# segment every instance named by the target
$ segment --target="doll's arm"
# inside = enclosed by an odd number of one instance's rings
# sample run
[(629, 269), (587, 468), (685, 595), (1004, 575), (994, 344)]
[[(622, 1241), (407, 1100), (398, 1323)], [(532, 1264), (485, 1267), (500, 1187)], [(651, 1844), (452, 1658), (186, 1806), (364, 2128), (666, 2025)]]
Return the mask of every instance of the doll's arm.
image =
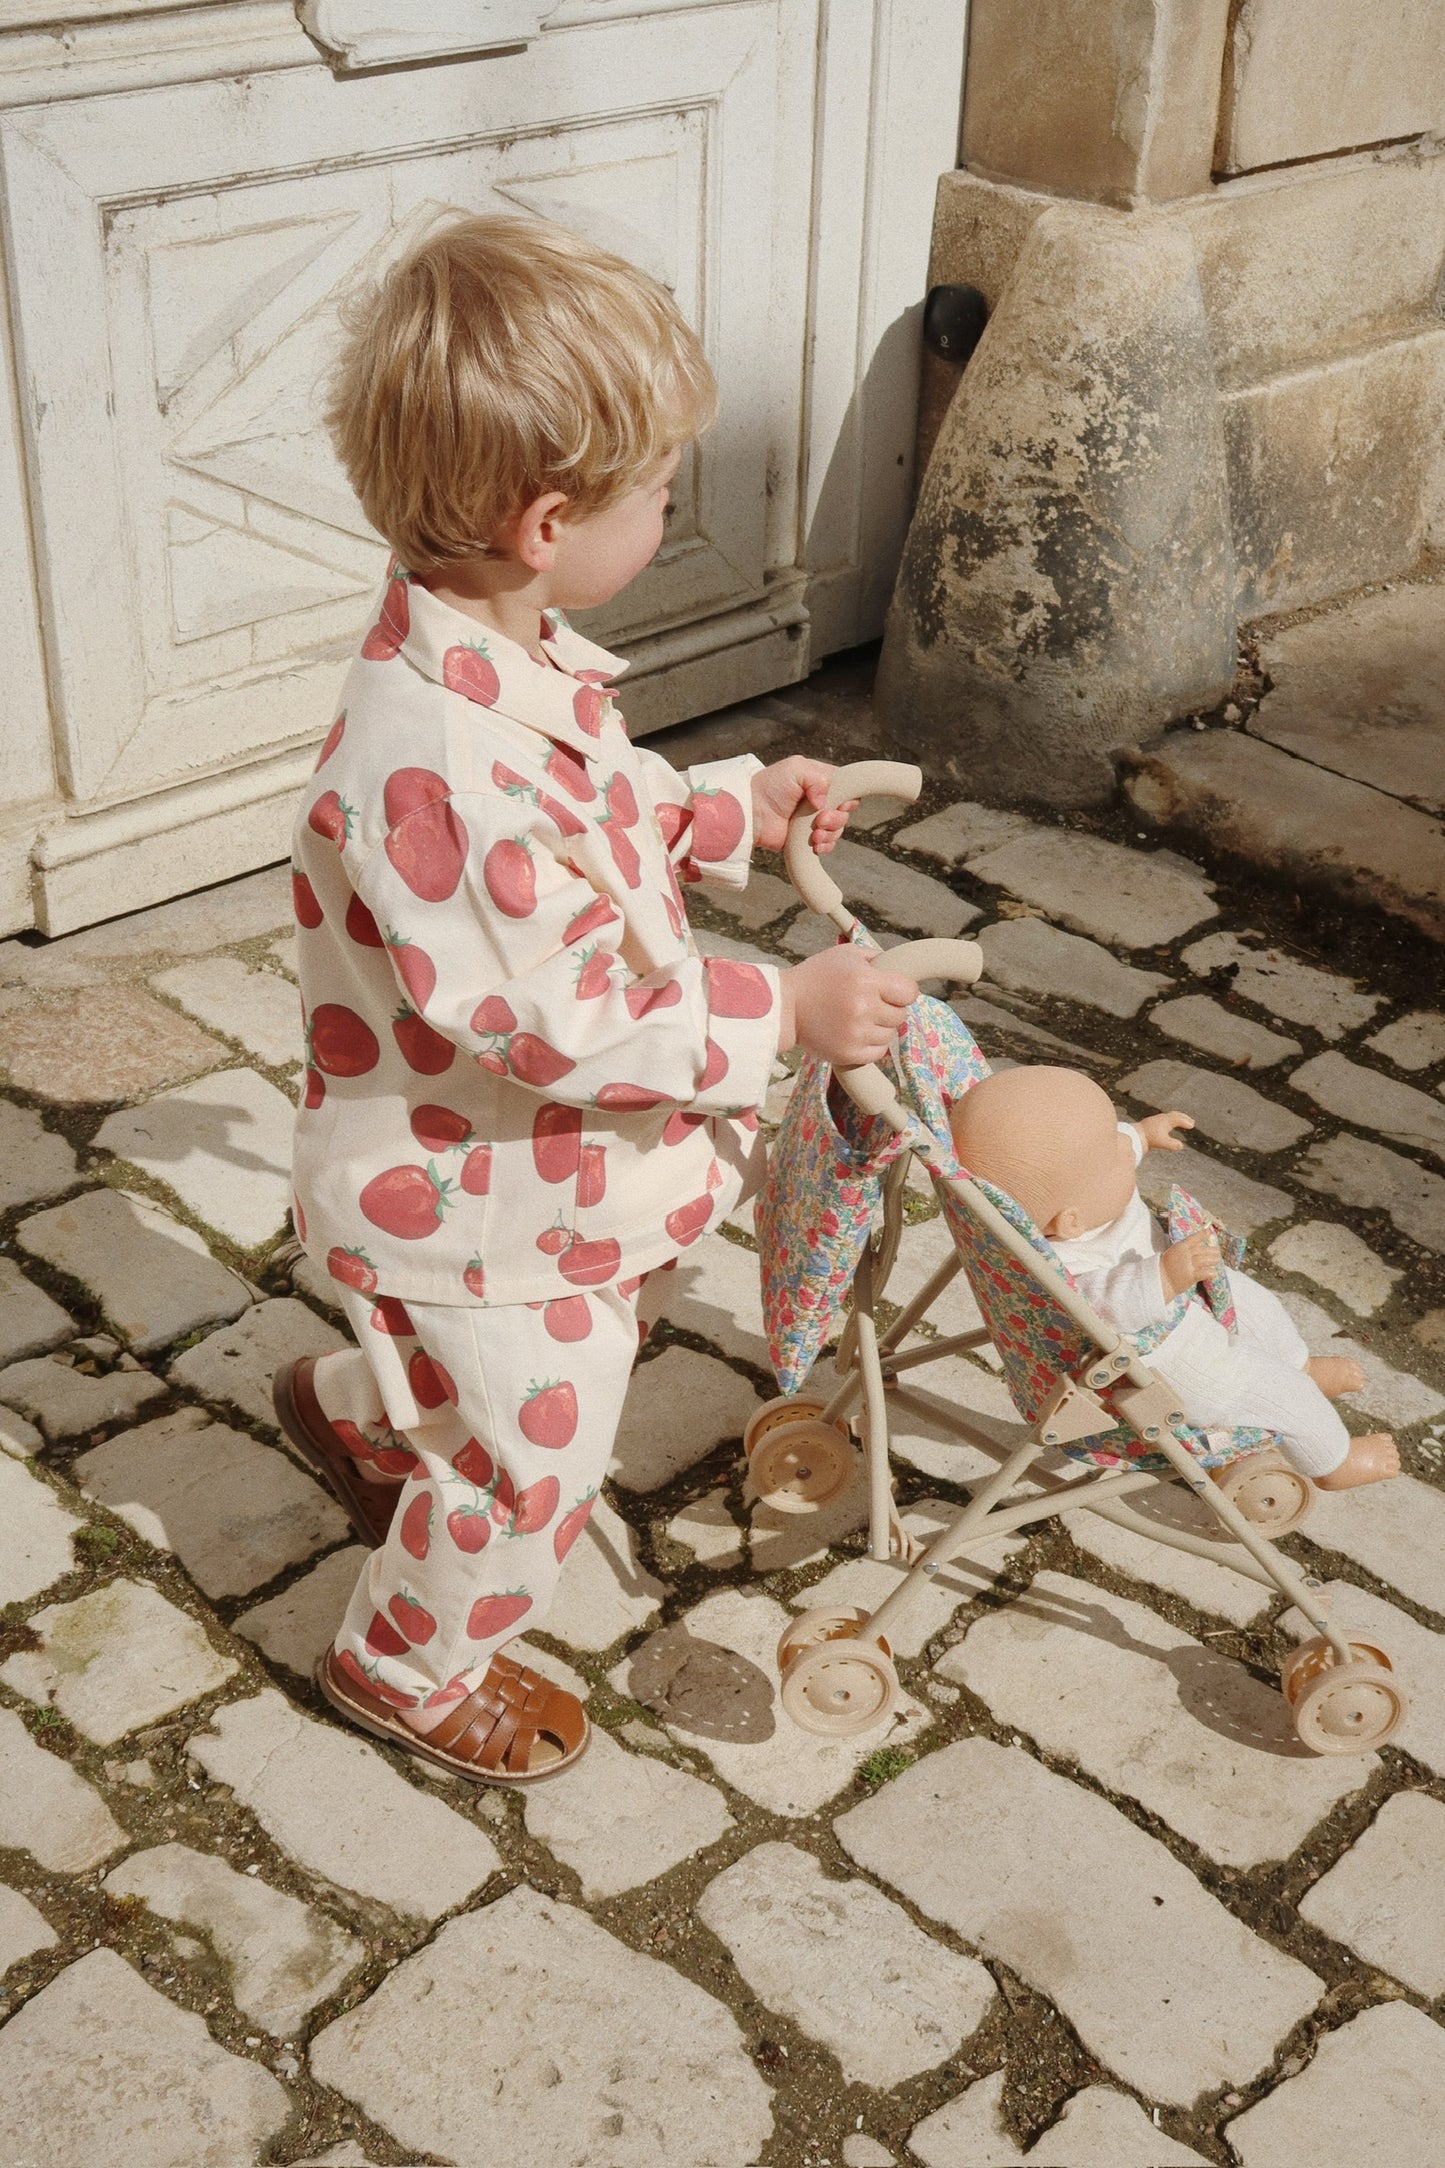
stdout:
[(1162, 1279), (1160, 1257), (1131, 1257), (1114, 1266), (1071, 1273), (1076, 1289), (1099, 1315), (1122, 1332), (1135, 1333), (1155, 1323), (1165, 1315), (1171, 1295), (1166, 1293)]

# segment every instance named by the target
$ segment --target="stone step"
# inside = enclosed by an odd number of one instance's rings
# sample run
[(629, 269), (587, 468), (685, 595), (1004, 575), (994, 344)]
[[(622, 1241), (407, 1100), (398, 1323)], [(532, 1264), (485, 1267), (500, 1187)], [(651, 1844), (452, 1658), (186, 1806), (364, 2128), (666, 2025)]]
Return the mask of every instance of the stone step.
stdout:
[(1177, 731), (1125, 757), (1125, 790), (1138, 812), (1172, 835), (1248, 860), (1298, 889), (1334, 891), (1351, 903), (1371, 905), (1445, 942), (1445, 830), (1433, 816), (1364, 783), (1330, 771), (1241, 731)]

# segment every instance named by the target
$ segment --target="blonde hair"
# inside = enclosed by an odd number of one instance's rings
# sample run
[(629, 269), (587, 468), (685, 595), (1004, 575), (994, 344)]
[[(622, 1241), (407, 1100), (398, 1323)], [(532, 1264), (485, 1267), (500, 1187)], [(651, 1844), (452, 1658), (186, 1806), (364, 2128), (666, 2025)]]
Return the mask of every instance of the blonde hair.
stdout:
[(664, 287), (632, 265), (545, 221), (477, 215), (440, 228), (389, 269), (378, 285), (352, 298), (342, 314), (346, 337), (330, 389), (326, 418), (337, 453), (368, 519), (410, 570), (424, 571), (485, 552), (499, 524), (542, 494), (561, 490), (575, 515), (598, 511), (630, 491), (714, 418), (717, 387), (701, 346)]

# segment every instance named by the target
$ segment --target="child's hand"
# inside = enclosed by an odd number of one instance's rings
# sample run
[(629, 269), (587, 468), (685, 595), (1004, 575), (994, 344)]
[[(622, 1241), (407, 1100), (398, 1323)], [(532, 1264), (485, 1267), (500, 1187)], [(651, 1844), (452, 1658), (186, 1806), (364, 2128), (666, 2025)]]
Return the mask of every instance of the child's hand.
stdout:
[(782, 1017), (780, 1052), (799, 1044), (837, 1067), (848, 1068), (882, 1060), (889, 1052), (919, 991), (915, 981), (869, 962), (866, 952), (851, 944), (830, 947), (782, 974)]
[(1160, 1258), (1161, 1277), (1166, 1296), (1170, 1300), (1203, 1280), (1211, 1278), (1220, 1269), (1221, 1257), (1220, 1236), (1212, 1228), (1199, 1230), (1164, 1251)]
[(779, 851), (786, 840), (789, 822), (804, 802), (819, 809), (811, 831), (812, 848), (821, 855), (831, 851), (845, 828), (848, 815), (857, 805), (856, 799), (830, 811), (823, 809), (834, 766), (794, 755), (761, 770), (751, 780), (755, 843), (760, 847)]
[(1146, 1149), (1161, 1149), (1177, 1151), (1184, 1149), (1182, 1142), (1173, 1132), (1177, 1129), (1191, 1130), (1196, 1126), (1194, 1119), (1185, 1113), (1176, 1110), (1155, 1114), (1133, 1124), (1143, 1141)]

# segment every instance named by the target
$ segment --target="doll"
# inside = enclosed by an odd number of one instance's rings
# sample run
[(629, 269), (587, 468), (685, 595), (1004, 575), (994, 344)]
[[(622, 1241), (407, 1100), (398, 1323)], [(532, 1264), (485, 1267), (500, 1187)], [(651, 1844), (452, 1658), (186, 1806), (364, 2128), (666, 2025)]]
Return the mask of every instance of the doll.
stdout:
[[(1135, 1123), (1119, 1120), (1104, 1090), (1080, 1072), (1038, 1064), (1001, 1071), (973, 1086), (955, 1105), (950, 1118), (955, 1151), (963, 1165), (1012, 1197), (1027, 1211), (1086, 1300), (1107, 1321), (1130, 1335), (1163, 1320), (1177, 1297), (1224, 1272), (1219, 1232), (1206, 1227), (1173, 1244), (1137, 1189), (1136, 1170), (1147, 1149), (1182, 1150), (1176, 1131), (1193, 1128), (1191, 1116), (1174, 1110)], [(1388, 1432), (1352, 1438), (1330, 1401), (1363, 1386), (1361, 1366), (1346, 1357), (1313, 1357), (1279, 1299), (1239, 1270), (1227, 1271), (1238, 1331), (1232, 1336), (1203, 1300), (1193, 1300), (1147, 1359), (1178, 1393), (1191, 1422), (1201, 1429), (1261, 1428), (1274, 1432), (1289, 1463), (1325, 1490), (1342, 1490), (1398, 1475), (1398, 1451)]]

